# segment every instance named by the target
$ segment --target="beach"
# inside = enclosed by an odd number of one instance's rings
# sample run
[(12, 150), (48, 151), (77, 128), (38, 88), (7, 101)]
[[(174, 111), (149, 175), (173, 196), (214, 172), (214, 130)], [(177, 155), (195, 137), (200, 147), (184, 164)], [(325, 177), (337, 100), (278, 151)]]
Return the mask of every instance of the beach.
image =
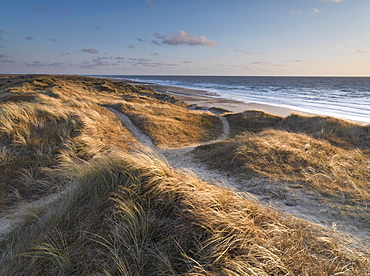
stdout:
[(288, 116), (292, 113), (307, 115), (319, 115), (312, 113), (299, 111), (288, 108), (268, 104), (256, 103), (246, 103), (244, 102), (216, 97), (215, 95), (204, 90), (194, 89), (172, 86), (162, 85), (150, 83), (134, 81), (126, 79), (120, 81), (133, 85), (142, 85), (146, 86), (151, 87), (154, 91), (167, 94), (172, 95), (179, 99), (184, 101), (191, 105), (196, 105), (198, 109), (209, 109), (213, 108), (218, 109), (223, 109), (229, 112), (238, 113), (250, 110), (264, 111), (264, 112), (284, 117)]
[[(367, 114), (367, 107), (364, 108), (365, 103), (360, 103), (357, 99), (354, 106), (352, 99), (348, 99), (348, 106), (351, 106), (351, 112), (359, 112), (356, 114), (352, 113), (344, 114), (341, 110), (347, 110), (345, 101), (337, 106), (333, 106), (331, 102), (328, 105), (320, 100), (315, 105), (315, 99), (308, 96), (311, 106), (293, 108), (299, 99), (299, 95), (296, 99), (292, 98), (290, 104), (290, 99), (288, 94), (284, 100), (286, 104), (281, 105), (281, 98), (277, 99), (276, 105), (268, 98), (256, 101), (248, 101), (246, 97), (242, 97), (241, 100), (228, 98), (215, 92), (211, 89), (201, 88), (182, 87), (174, 85), (165, 85), (137, 79), (133, 80), (124, 78), (112, 78), (121, 81), (134, 85), (142, 85), (150, 87), (155, 91), (175, 96), (177, 98), (185, 101), (192, 106), (191, 108), (203, 110), (214, 108), (214, 110), (223, 109), (231, 112), (238, 113), (250, 110), (256, 110), (284, 117), (288, 117), (291, 113), (309, 116), (328, 116), (363, 125), (369, 125)], [(302, 103), (307, 102), (307, 98), (302, 97)], [(211, 82), (210, 86), (215, 85), (219, 83), (212, 84)], [(358, 104), (358, 109), (354, 108)]]
[(220, 98), (215, 97), (214, 94), (208, 92), (204, 90), (192, 89), (185, 88), (172, 86), (161, 85), (124, 79), (125, 80), (119, 80), (132, 85), (142, 85), (146, 86), (151, 87), (154, 91), (167, 94), (172, 95), (179, 99), (184, 101), (191, 105), (197, 105), (199, 109), (209, 109), (211, 108), (224, 109), (229, 112), (238, 113), (243, 112), (249, 110), (256, 110), (284, 117), (289, 116), (292, 112), (296, 113), (309, 114), (287, 108), (267, 104), (253, 103), (247, 103), (239, 101), (232, 100)]
[(198, 91), (194, 91), (191, 89), (186, 89), (175, 87), (154, 85), (153, 84), (152, 89), (159, 92), (175, 95), (178, 99), (183, 100), (192, 105), (197, 105), (201, 108), (221, 108), (227, 110), (231, 112), (238, 113), (243, 112), (247, 110), (256, 110), (263, 111), (268, 113), (285, 117), (291, 114), (294, 111), (291, 109), (266, 104), (254, 103), (248, 103), (209, 96), (200, 96)]

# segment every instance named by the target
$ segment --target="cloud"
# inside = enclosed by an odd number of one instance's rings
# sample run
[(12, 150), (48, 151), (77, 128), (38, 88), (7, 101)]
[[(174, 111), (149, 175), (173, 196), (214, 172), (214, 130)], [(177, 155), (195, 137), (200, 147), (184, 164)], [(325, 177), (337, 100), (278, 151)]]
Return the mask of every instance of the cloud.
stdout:
[(135, 49), (135, 46), (131, 44), (131, 45), (128, 46), (129, 49)]
[(356, 51), (355, 49), (355, 53), (359, 53), (363, 54), (370, 55), (370, 50), (361, 50), (357, 49)]
[(89, 49), (81, 49), (81, 51), (87, 53), (91, 54), (95, 54), (100, 53), (95, 49), (87, 48)]
[(347, 0), (321, 0), (321, 2), (327, 2), (340, 3), (345, 1)]
[(152, 40), (151, 43), (152, 43), (159, 46), (161, 45), (161, 43), (155, 40)]
[(5, 31), (1, 29), (0, 30), (0, 41), (5, 41), (5, 38), (4, 40), (3, 36), (5, 33)]
[(294, 11), (296, 10), (292, 10), (290, 11), (292, 15), (293, 13), (294, 15), (303, 13), (302, 10)]
[(236, 52), (240, 52), (246, 54), (255, 54), (255, 52), (241, 49), (236, 49), (232, 51)]
[(163, 34), (163, 35), (158, 33), (154, 33), (153, 36), (158, 39), (161, 40), (163, 40), (167, 38), (169, 34)]
[(120, 56), (114, 58), (117, 60), (124, 60), (126, 58), (122, 57), (118, 57)]
[(29, 36), (24, 38), (27, 40), (35, 40), (33, 37)]
[(71, 9), (65, 8), (60, 10), (62, 11), (60, 12), (66, 13), (70, 13), (73, 11)]
[(57, 62), (51, 63), (45, 63), (38, 61), (34, 61), (31, 63), (25, 63), (26, 66), (33, 67), (63, 67), (64, 63)]
[(109, 62), (105, 61), (102, 61), (102, 60), (98, 58), (99, 59), (93, 59), (92, 61), (94, 62), (94, 66), (98, 66), (109, 65)]
[(285, 60), (285, 62), (289, 62), (302, 63), (306, 62), (306, 60), (304, 59), (295, 59), (291, 60)]
[(55, 42), (58, 41), (54, 38), (48, 38), (49, 41)]
[(313, 11), (313, 13), (320, 13), (320, 10), (316, 8), (314, 8)]
[(38, 4), (40, 3), (34, 2), (33, 5), (34, 10), (40, 13), (45, 13), (47, 10), (47, 6), (44, 5), (42, 6)]
[(138, 63), (144, 63), (153, 61), (151, 59), (139, 58), (128, 58), (129, 62), (129, 63), (133, 64)]
[(150, 56), (159, 56), (160, 54), (156, 52), (150, 52)]
[(181, 63), (186, 64), (191, 64), (193, 62), (191, 61), (184, 61)]
[(165, 63), (152, 62), (152, 60), (143, 58), (129, 58), (128, 61), (129, 59), (128, 63), (132, 64), (134, 66), (150, 67), (161, 68), (175, 67), (179, 64)]
[(101, 30), (100, 27), (96, 26), (93, 28), (93, 29), (97, 31), (100, 31)]
[(153, 34), (157, 39), (162, 40), (162, 44), (165, 44), (173, 46), (181, 45), (198, 46), (214, 46), (218, 44), (218, 42), (209, 40), (204, 36), (200, 36), (199, 38), (187, 33), (184, 31), (180, 31), (179, 34), (173, 35), (172, 34), (170, 39), (166, 39), (171, 35), (166, 34), (162, 35), (158, 33)]
[(360, 42), (358, 41), (360, 40), (355, 40), (348, 39), (344, 40), (347, 42), (345, 43), (351, 43), (349, 44), (354, 43)]
[(12, 60), (7, 59), (7, 57), (9, 56), (2, 54), (0, 54), (0, 63), (13, 63), (16, 61)]
[(88, 68), (90, 69), (95, 67), (108, 66), (115, 66), (119, 64), (117, 63), (111, 63), (106, 60), (112, 59), (114, 58), (106, 57), (97, 57), (92, 59), (92, 62), (85, 60), (80, 66), (80, 68)]
[(95, 60), (99, 59), (100, 60), (104, 60), (111, 59), (111, 57), (98, 57), (94, 58), (93, 57), (93, 61), (95, 59)]
[(257, 61), (255, 62), (251, 62), (251, 64), (260, 65), (269, 65), (270, 63), (269, 62)]
[(146, 1), (148, 5), (151, 6), (153, 5), (153, 0), (145, 0), (145, 3)]

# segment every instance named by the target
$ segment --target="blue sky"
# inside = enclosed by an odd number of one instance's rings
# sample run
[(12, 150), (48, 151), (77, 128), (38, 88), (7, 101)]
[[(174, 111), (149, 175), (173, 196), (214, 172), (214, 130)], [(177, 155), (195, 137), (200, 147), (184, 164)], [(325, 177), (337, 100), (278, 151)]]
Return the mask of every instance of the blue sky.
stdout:
[(296, 76), (370, 76), (370, 0), (364, 0), (103, 0), (16, 0), (10, 1), (2, 0), (0, 7), (0, 73), (115, 74), (197, 75)]

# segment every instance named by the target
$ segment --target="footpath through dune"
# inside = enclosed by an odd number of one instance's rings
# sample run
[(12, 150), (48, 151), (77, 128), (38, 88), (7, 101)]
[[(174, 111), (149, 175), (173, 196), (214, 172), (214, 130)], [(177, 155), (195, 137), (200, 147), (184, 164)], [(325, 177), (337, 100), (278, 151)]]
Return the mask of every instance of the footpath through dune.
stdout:
[(137, 128), (127, 116), (116, 110), (112, 109), (107, 109), (114, 113), (121, 121), (143, 145), (160, 156), (163, 156), (173, 167), (196, 174), (201, 180), (210, 182), (214, 184), (241, 192), (247, 192), (246, 197), (256, 199), (281, 211), (322, 226), (328, 227), (328, 231), (337, 231), (338, 234), (343, 234), (349, 238), (353, 238), (363, 246), (370, 248), (370, 229), (360, 229), (353, 224), (348, 218), (339, 216), (336, 210), (330, 208), (325, 204), (318, 200), (319, 194), (312, 191), (298, 190), (293, 190), (282, 183), (273, 183), (265, 178), (258, 177), (252, 178), (245, 178), (224, 173), (217, 170), (210, 169), (204, 164), (194, 161), (192, 151), (198, 146), (211, 144), (220, 141), (228, 139), (230, 135), (230, 127), (226, 118), (220, 114), (218, 117), (222, 122), (223, 130), (216, 139), (202, 143), (194, 144), (179, 148), (159, 148), (155, 147), (150, 138)]
[[(353, 237), (356, 241), (360, 242), (362, 247), (370, 248), (370, 229), (360, 229), (353, 224), (348, 218), (339, 217), (335, 210), (322, 203), (318, 199), (319, 195), (311, 191), (297, 190), (293, 190), (281, 183), (273, 183), (264, 178), (259, 177), (251, 178), (246, 178), (231, 175), (215, 170), (210, 169), (205, 165), (199, 162), (194, 162), (192, 150), (201, 145), (205, 145), (228, 139), (230, 135), (230, 129), (228, 121), (224, 116), (220, 115), (217, 117), (222, 121), (223, 130), (216, 139), (202, 143), (195, 144), (180, 148), (157, 148), (148, 136), (143, 133), (140, 129), (136, 127), (128, 117), (115, 109), (107, 108), (110, 112), (114, 113), (117, 117), (130, 131), (144, 147), (145, 151), (153, 152), (160, 156), (163, 156), (173, 167), (196, 174), (201, 180), (210, 182), (214, 184), (238, 191), (245, 192), (247, 197), (257, 199), (261, 202), (274, 207), (279, 210), (297, 217), (322, 226), (328, 227), (328, 231), (337, 231), (338, 234), (343, 234), (349, 237)], [(55, 204), (62, 197), (63, 191), (31, 203), (22, 205), (3, 214), (0, 218), (0, 240), (5, 238), (18, 224), (22, 223), (23, 219), (22, 213), (25, 208), (42, 208)]]

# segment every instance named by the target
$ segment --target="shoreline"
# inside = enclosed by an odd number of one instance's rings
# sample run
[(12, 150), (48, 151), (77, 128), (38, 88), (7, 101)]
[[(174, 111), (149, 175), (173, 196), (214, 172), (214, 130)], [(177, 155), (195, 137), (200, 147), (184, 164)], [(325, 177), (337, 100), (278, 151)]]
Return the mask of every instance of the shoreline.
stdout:
[[(201, 109), (220, 108), (235, 113), (241, 113), (247, 111), (264, 111), (264, 112), (283, 117), (287, 117), (293, 113), (309, 116), (317, 116), (315, 115), (324, 116), (323, 115), (296, 110), (285, 107), (270, 105), (272, 104), (254, 103), (247, 103), (239, 101), (214, 97), (217, 95), (204, 90), (162, 85), (151, 83), (133, 81), (126, 79), (116, 79), (112, 78), (113, 80), (120, 81), (133, 85), (142, 85), (151, 87), (154, 91), (174, 96), (179, 99), (184, 101), (191, 105), (197, 105)], [(355, 123), (361, 123), (360, 121)]]
[(179, 99), (184, 101), (191, 105), (197, 105), (199, 109), (219, 108), (227, 110), (234, 113), (239, 113), (247, 111), (261, 111), (282, 117), (286, 117), (292, 114), (292, 113), (310, 117), (315, 116), (329, 117), (365, 126), (370, 125), (370, 123), (367, 122), (341, 118), (333, 116), (325, 115), (313, 112), (308, 112), (275, 105), (260, 103), (252, 103), (254, 102), (247, 103), (239, 101), (214, 97), (217, 95), (204, 90), (179, 87), (162, 85), (151, 83), (133, 81), (126, 79), (118, 79), (110, 78), (117, 81), (122, 81), (128, 84), (135, 85), (142, 85), (151, 87), (154, 91), (174, 96)]
[(117, 81), (122, 81), (128, 84), (133, 85), (142, 85), (150, 87), (155, 91), (158, 92), (174, 96), (179, 99), (184, 101), (191, 105), (195, 105), (199, 106), (199, 109), (206, 108), (221, 108), (234, 113), (239, 113), (250, 110), (264, 111), (264, 112), (284, 117), (288, 116), (292, 113), (308, 115), (318, 115), (320, 114), (309, 113), (291, 109), (285, 107), (281, 107), (267, 104), (257, 103), (247, 103), (239, 101), (220, 98), (215, 97), (214, 98), (215, 94), (208, 92), (204, 90), (193, 89), (171, 86), (160, 85), (156, 84), (143, 82), (133, 81), (126, 79), (117, 79), (111, 78)]

